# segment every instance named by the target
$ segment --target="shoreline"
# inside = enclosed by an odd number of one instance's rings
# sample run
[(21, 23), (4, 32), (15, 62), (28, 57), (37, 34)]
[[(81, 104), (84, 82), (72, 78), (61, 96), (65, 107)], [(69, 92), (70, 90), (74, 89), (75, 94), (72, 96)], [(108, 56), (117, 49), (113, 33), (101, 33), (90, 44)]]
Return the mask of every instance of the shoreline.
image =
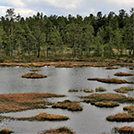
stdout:
[(31, 66), (36, 67), (41, 67), (48, 66), (63, 67), (70, 67), (85, 66), (100, 67), (115, 66), (115, 65), (124, 66), (134, 66), (134, 63), (120, 62), (113, 61), (107, 62), (96, 62), (84, 61), (86, 62), (82, 61), (53, 61), (55, 62), (50, 61), (47, 61), (43, 62), (33, 62), (23, 63), (25, 62), (19, 63), (14, 62), (6, 63), (8, 62), (0, 63), (0, 66), (18, 66), (29, 67), (33, 67)]

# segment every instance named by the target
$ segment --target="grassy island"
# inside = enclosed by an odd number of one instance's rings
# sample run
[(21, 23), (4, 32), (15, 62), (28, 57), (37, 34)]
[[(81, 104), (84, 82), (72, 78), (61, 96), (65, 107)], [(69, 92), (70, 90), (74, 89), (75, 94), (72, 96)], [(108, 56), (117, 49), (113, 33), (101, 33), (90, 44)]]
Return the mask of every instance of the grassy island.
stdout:
[(34, 73), (28, 73), (23, 75), (22, 74), (22, 78), (46, 78), (47, 76), (42, 74)]

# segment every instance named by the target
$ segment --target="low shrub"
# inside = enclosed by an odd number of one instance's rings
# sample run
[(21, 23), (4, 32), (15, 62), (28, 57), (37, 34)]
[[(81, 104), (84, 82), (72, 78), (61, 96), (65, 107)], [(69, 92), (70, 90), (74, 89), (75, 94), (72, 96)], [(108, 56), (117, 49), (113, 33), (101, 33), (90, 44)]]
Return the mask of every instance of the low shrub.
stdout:
[(134, 127), (128, 126), (122, 126), (124, 127), (120, 127), (118, 130), (119, 133), (122, 134), (134, 134)]
[(42, 74), (34, 73), (28, 73), (23, 75), (22, 74), (22, 78), (46, 78), (47, 76)]
[(69, 89), (68, 93), (69, 92), (78, 92), (78, 89)]
[(91, 93), (95, 91), (91, 89), (90, 89), (84, 89), (83, 91), (86, 93)]
[(0, 134), (9, 134), (13, 133), (13, 131), (8, 129), (9, 128), (5, 128), (1, 130), (0, 129)]

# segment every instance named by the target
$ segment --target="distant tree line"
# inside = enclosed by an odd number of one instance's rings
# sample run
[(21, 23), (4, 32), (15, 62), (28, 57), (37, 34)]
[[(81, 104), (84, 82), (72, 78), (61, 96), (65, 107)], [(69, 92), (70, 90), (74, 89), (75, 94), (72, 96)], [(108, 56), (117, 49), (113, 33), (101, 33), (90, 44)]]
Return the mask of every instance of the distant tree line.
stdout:
[(120, 10), (118, 15), (111, 11), (107, 16), (102, 14), (102, 12), (98, 12), (96, 16), (92, 14), (83, 18), (82, 16), (78, 15), (75, 17), (70, 14), (67, 17), (63, 16), (51, 15), (49, 17), (38, 12), (37, 15), (34, 15), (31, 17), (22, 18), (19, 13), (17, 16), (15, 13), (15, 9), (11, 8), (6, 10), (6, 15), (0, 18), (0, 57), (14, 57), (19, 59), (23, 59), (25, 57), (29, 59), (33, 57), (51, 58), (72, 59), (78, 58), (79, 59), (89, 58), (94, 56), (97, 57), (104, 57), (112, 58), (116, 56), (132, 56), (133, 50), (133, 17), (134, 9), (132, 8), (129, 14), (123, 9)]

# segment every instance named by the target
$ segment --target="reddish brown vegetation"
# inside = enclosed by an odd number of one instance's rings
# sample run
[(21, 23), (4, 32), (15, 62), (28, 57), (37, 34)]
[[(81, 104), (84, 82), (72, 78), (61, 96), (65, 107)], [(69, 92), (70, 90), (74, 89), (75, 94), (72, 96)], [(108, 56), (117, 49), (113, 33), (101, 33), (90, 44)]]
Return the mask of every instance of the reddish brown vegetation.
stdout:
[(9, 128), (5, 128), (1, 130), (0, 133), (1, 134), (10, 134), (14, 132), (8, 129)]
[(47, 130), (44, 132), (40, 134), (77, 134), (68, 128), (66, 127), (61, 127), (56, 129)]
[(134, 90), (133, 87), (121, 87), (117, 89), (114, 89), (114, 91), (121, 93), (128, 93), (128, 91), (133, 91)]
[(109, 121), (123, 122), (133, 122), (134, 120), (134, 116), (130, 115), (132, 114), (124, 113), (117, 113), (116, 115), (112, 115), (107, 117), (106, 119)]
[(122, 84), (126, 83), (130, 84), (134, 84), (134, 82), (128, 82), (128, 81), (116, 78), (89, 78), (86, 80), (95, 80), (100, 82), (109, 83)]
[(48, 76), (36, 73), (28, 73), (23, 75), (22, 74), (22, 78), (46, 78)]
[(114, 107), (119, 106), (119, 103), (111, 101), (106, 101), (102, 102), (95, 102), (94, 105), (100, 107)]
[(66, 101), (56, 103), (52, 105), (52, 108), (58, 108), (67, 109), (71, 111), (82, 111), (83, 109), (83, 107), (79, 104), (75, 102), (68, 100), (64, 100)]
[(120, 128), (119, 127), (118, 132), (121, 134), (134, 134), (134, 127), (128, 126), (124, 126)]
[(132, 75), (134, 74), (130, 73), (118, 72), (113, 75), (118, 76), (134, 76)]
[(91, 93), (95, 91), (91, 89), (90, 89), (84, 89), (85, 94), (86, 93)]
[(22, 94), (1, 94), (0, 97), (0, 113), (9, 112), (13, 112), (25, 110), (39, 108), (46, 108), (45, 103), (45, 102), (44, 98), (57, 97), (65, 97), (65, 95), (59, 95), (47, 93), (24, 93)]
[(51, 114), (43, 113), (39, 113), (38, 115), (30, 117), (21, 117), (17, 118), (13, 117), (9, 117), (3, 116), (3, 118), (6, 118), (14, 120), (18, 120), (25, 121), (23, 120), (34, 121), (59, 121), (68, 120), (69, 118), (67, 116), (63, 115)]

